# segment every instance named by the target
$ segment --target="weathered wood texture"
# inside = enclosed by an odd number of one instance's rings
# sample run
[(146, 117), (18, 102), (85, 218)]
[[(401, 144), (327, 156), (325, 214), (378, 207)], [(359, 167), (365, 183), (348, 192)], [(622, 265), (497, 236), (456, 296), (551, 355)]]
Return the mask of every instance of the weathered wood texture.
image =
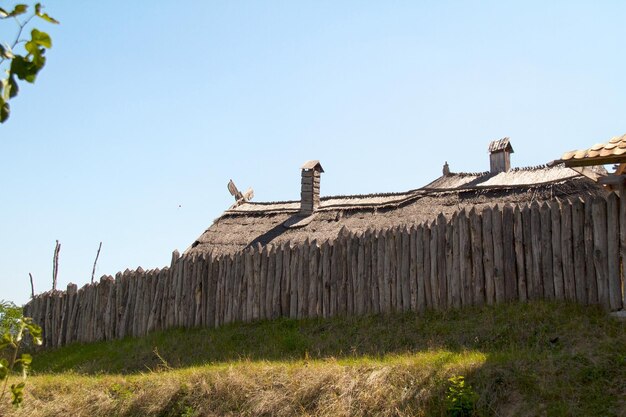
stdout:
[(141, 336), (153, 331), (176, 327), (212, 327), (234, 322), (283, 317), (300, 318), (386, 313), (397, 311), (455, 308), (473, 305), (540, 299), (568, 300), (586, 304), (598, 304), (608, 310), (618, 310), (624, 306), (622, 260), (626, 251), (626, 211), (617, 194), (611, 194), (608, 199), (561, 201), (517, 207), (507, 205), (455, 213), (449, 219), (440, 214), (433, 222), (356, 234), (343, 228), (335, 240), (322, 242), (309, 241), (296, 245), (264, 246), (258, 245), (228, 256), (181, 256), (174, 251), (170, 267), (146, 271), (140, 268), (105, 277), (79, 289), (72, 283), (63, 291), (52, 291), (34, 296), (24, 307), (25, 314), (43, 327), (45, 346), (54, 347), (76, 342), (89, 342)]

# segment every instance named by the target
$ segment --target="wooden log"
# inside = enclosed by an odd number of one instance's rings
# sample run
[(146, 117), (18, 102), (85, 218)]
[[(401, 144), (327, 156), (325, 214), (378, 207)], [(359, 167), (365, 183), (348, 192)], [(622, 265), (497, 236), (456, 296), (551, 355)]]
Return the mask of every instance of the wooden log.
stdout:
[(264, 299), (265, 309), (265, 318), (270, 319), (274, 317), (274, 312), (275, 308), (273, 303), (276, 268), (276, 254), (275, 247), (271, 246), (267, 252), (266, 282), (265, 301)]
[(589, 304), (598, 304), (598, 296), (597, 283), (594, 262), (593, 216), (592, 212), (593, 200), (588, 198), (584, 203), (584, 234), (585, 256), (585, 282), (586, 280), (585, 286), (588, 297), (587, 302)]
[(267, 307), (266, 302), (266, 298), (268, 287), (268, 253), (267, 246), (264, 246), (261, 251), (260, 260), (259, 288), (259, 319), (267, 319), (268, 317), (266, 309)]
[(483, 257), (482, 226), (480, 217), (477, 213), (475, 208), (472, 208), (469, 213), (469, 221), (471, 241), (472, 286), (471, 288), (473, 303), (477, 305), (481, 305), (485, 303), (484, 292), (484, 280)]
[(416, 230), (416, 268), (417, 266), (416, 274), (417, 296), (417, 310), (421, 312), (425, 311), (426, 307), (426, 293), (424, 269), (424, 225), (419, 225)]
[(544, 293), (543, 288), (542, 265), (541, 242), (541, 218), (540, 209), (538, 204), (535, 200), (530, 207), (531, 223), (531, 238), (532, 260), (532, 288), (529, 288), (532, 292), (528, 294), (529, 298), (530, 299), (534, 300), (542, 298)]
[(626, 308), (626, 281), (624, 268), (626, 268), (626, 185), (622, 182), (619, 188), (620, 203), (619, 207), (620, 243), (620, 251), (621, 265), (620, 276), (622, 292), (622, 304), (623, 308)]
[(224, 305), (225, 309), (224, 316), (224, 324), (233, 323), (234, 298), (233, 294), (234, 294), (234, 257), (231, 254), (227, 255), (225, 260), (226, 264), (224, 280), (224, 294), (225, 298)]
[(353, 280), (354, 300), (354, 314), (363, 315), (365, 311), (364, 283), (365, 279), (365, 248), (364, 237), (362, 234), (355, 243), (356, 253), (356, 274), (352, 277), (356, 278)]
[(372, 313), (372, 297), (373, 293), (372, 278), (372, 245), (373, 235), (372, 230), (368, 228), (363, 236), (364, 256), (364, 273), (363, 292), (364, 312), (367, 313)]
[(434, 221), (429, 225), (430, 233), (430, 241), (429, 245), (430, 249), (430, 283), (432, 307), (434, 309), (440, 309), (439, 294), (438, 269), (439, 256), (438, 249), (438, 234), (439, 230), (435, 221)]
[(550, 208), (551, 226), (552, 254), (552, 259), (554, 286), (555, 299), (559, 300), (565, 300), (564, 291), (563, 266), (561, 243), (561, 218), (562, 206), (558, 200), (553, 203), (549, 204)]
[(594, 235), (594, 264), (596, 272), (598, 295), (598, 301), (603, 308), (609, 310), (610, 306), (608, 274), (608, 249), (607, 226), (607, 211), (606, 202), (600, 198), (595, 198), (592, 206)]
[(460, 223), (459, 216), (455, 213), (452, 218), (453, 225), (452, 246), (452, 271), (450, 284), (451, 298), (451, 307), (456, 308), (460, 308), (462, 304), (461, 297), (461, 260), (462, 255), (460, 245)]
[(497, 304), (505, 301), (504, 269), (503, 226), (502, 210), (497, 205), (493, 207), (492, 213), (493, 233), (494, 259), (494, 279), (495, 301)]
[(290, 308), (289, 317), (293, 319), (298, 318), (298, 308), (299, 310), (298, 301), (298, 280), (300, 267), (299, 262), (300, 264), (300, 251), (298, 246), (294, 246), (296, 247), (291, 248), (290, 263), (290, 274), (291, 278), (290, 287)]
[(453, 251), (454, 225), (454, 215), (450, 221), (446, 221), (445, 242), (445, 259), (446, 265), (445, 269), (446, 281), (446, 305), (448, 308), (453, 307), (453, 303), (452, 290), (451, 290), (454, 271)]
[(504, 284), (505, 300), (509, 301), (518, 300), (517, 269), (516, 262), (515, 243), (514, 226), (515, 220), (513, 207), (507, 203), (503, 209), (503, 234)]
[(563, 272), (564, 292), (566, 300), (574, 301), (576, 298), (575, 279), (572, 231), (572, 209), (570, 201), (565, 201), (561, 207), (561, 247), (563, 262)]
[(396, 311), (403, 311), (402, 276), (402, 228), (397, 226), (394, 230), (394, 241), (395, 245), (394, 249), (395, 255), (395, 262), (393, 263), (394, 267), (393, 269), (395, 273), (392, 277), (394, 277), (395, 281), (396, 307), (395, 306)]
[(447, 292), (446, 269), (446, 220), (442, 213), (440, 213), (437, 218), (437, 224), (436, 226), (438, 230), (437, 237), (437, 250), (438, 254), (437, 259), (437, 274), (439, 307), (443, 309), (447, 308)]
[(307, 237), (307, 239), (300, 248), (299, 253), (298, 285), (298, 318), (302, 319), (307, 317), (308, 309), (308, 298), (309, 276), (309, 257), (311, 244)]
[(607, 259), (608, 265), (607, 272), (609, 300), (609, 304), (611, 311), (621, 310), (622, 306), (622, 287), (620, 265), (620, 249), (619, 200), (616, 193), (612, 192), (607, 199)]
[(241, 315), (241, 291), (242, 259), (242, 252), (238, 252), (232, 255), (232, 312), (231, 321), (237, 322), (242, 320)]
[(330, 286), (329, 291), (329, 313), (330, 317), (338, 316), (338, 293), (339, 277), (341, 273), (341, 261), (340, 252), (341, 250), (338, 236), (330, 245), (330, 254), (331, 258), (330, 263), (330, 278), (329, 282)]
[(371, 312), (375, 314), (380, 313), (380, 300), (379, 283), (378, 266), (379, 262), (378, 257), (378, 232), (372, 232), (372, 237), (370, 246), (371, 260), (371, 275), (370, 279), (371, 291)]
[(526, 273), (525, 269), (524, 248), (523, 219), (522, 212), (519, 206), (514, 207), (514, 242), (516, 263), (517, 281), (517, 289), (518, 299), (523, 302), (527, 301)]
[(310, 244), (309, 248), (308, 269), (309, 267), (308, 278), (309, 276), (308, 294), (307, 298), (308, 302), (306, 317), (314, 318), (319, 316), (318, 301), (319, 301), (318, 294), (318, 280), (319, 250), (319, 246), (316, 240), (313, 240)]
[(261, 318), (260, 313), (261, 313), (260, 306), (261, 282), (261, 263), (262, 251), (263, 249), (259, 243), (254, 249), (253, 256), (253, 277), (252, 300), (252, 320), (258, 320)]
[(281, 247), (282, 255), (283, 259), (282, 264), (283, 266), (281, 280), (281, 317), (289, 317), (290, 309), (291, 287), (291, 275), (290, 271), (291, 253), (291, 247), (287, 244), (283, 244)]
[(555, 296), (554, 287), (552, 256), (551, 219), (550, 207), (545, 203), (543, 203), (540, 208), (541, 226), (541, 243), (542, 267), (544, 298), (548, 300), (553, 300)]
[(431, 277), (431, 254), (430, 250), (431, 236), (431, 231), (429, 225), (426, 223), (424, 223), (423, 228), (423, 260), (424, 288), (425, 300), (426, 308), (431, 309), (433, 308), (433, 301), (432, 297), (433, 291), (431, 286), (432, 282)]
[(532, 295), (534, 290), (534, 286), (535, 277), (534, 279), (533, 260), (531, 224), (532, 222), (531, 210), (529, 205), (524, 205), (521, 209), (523, 232), (522, 230), (524, 249), (524, 269), (526, 277), (526, 299), (532, 299)]
[(393, 254), (392, 249), (394, 246), (393, 239), (393, 235), (391, 231), (388, 230), (382, 234), (384, 246), (384, 261), (383, 282), (385, 306), (383, 312), (391, 312), (393, 307), (392, 290), (391, 291), (392, 284), (392, 280), (391, 276), (392, 272), (392, 262)]
[(494, 258), (493, 220), (492, 211), (491, 207), (484, 207), (482, 214), (482, 224), (483, 254), (483, 265), (485, 276), (485, 300), (490, 305), (495, 303)]
[(460, 273), (461, 301), (463, 306), (469, 306), (473, 304), (472, 260), (471, 257), (471, 240), (469, 220), (466, 212), (464, 208), (459, 214), (459, 224), (460, 228), (459, 239), (459, 246), (461, 258), (460, 261)]
[(417, 311), (417, 295), (418, 291), (417, 284), (417, 271), (418, 267), (417, 260), (417, 228), (413, 226), (410, 230), (409, 243), (409, 279), (410, 301), (410, 307), (412, 311)]
[[(584, 219), (584, 207), (580, 198), (576, 198), (572, 204), (572, 229), (573, 249), (574, 275), (576, 299), (579, 303), (587, 304), (587, 292), (585, 264)], [(617, 231), (619, 226), (615, 225)], [(619, 265), (617, 267), (619, 271)]]
[(384, 231), (379, 231), (377, 239), (377, 275), (378, 283), (379, 305), (379, 309), (381, 313), (389, 312), (386, 284), (386, 279), (385, 277), (388, 272), (386, 261), (386, 235)]
[(353, 277), (356, 268), (353, 268), (353, 257), (355, 257), (354, 238), (351, 232), (346, 238), (345, 256), (344, 279), (345, 279), (343, 296), (345, 299), (346, 313), (351, 316), (354, 312), (353, 281)]
[(401, 231), (401, 247), (400, 258), (401, 260), (399, 277), (402, 297), (402, 307), (403, 311), (407, 311), (411, 309), (411, 300), (410, 277), (409, 269), (410, 261), (410, 232), (405, 226)]
[(274, 281), (271, 305), (272, 303), (272, 313), (271, 318), (275, 319), (281, 316), (281, 289), (283, 269), (283, 248), (279, 246), (276, 250), (274, 258)]
[(322, 275), (322, 316), (325, 318), (331, 317), (330, 297), (331, 289), (331, 256), (332, 248), (328, 240), (323, 242), (321, 249)]

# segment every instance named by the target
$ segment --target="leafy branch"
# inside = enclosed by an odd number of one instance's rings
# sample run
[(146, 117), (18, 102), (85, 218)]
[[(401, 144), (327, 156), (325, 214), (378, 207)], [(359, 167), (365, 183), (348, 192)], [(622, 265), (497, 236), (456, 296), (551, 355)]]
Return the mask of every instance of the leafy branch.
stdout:
[[(0, 79), (0, 123), (4, 123), (8, 118), (10, 114), (9, 100), (17, 96), (19, 89), (16, 78), (29, 83), (34, 83), (37, 75), (44, 66), (46, 61), (45, 52), (52, 47), (52, 41), (48, 34), (35, 28), (31, 29), (30, 39), (21, 39), (22, 33), (34, 17), (38, 17), (49, 23), (58, 24), (57, 20), (43, 12), (41, 3), (37, 3), (34, 7), (34, 13), (28, 16), (22, 21), (17, 17), (24, 15), (28, 12), (28, 5), (18, 3), (10, 12), (0, 7), (0, 20), (13, 20), (17, 26), (17, 33), (12, 44), (0, 44), (0, 65), (9, 62), (8, 68), (4, 70), (7, 78)], [(17, 46), (23, 44), (24, 51), (20, 53), (15, 52)]]

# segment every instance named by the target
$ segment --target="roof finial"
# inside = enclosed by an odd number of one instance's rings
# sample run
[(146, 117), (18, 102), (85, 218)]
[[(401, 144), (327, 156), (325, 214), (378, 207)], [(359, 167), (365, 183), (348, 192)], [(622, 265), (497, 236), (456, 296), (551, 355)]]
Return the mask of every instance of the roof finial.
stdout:
[(450, 175), (450, 171), (449, 166), (446, 160), (443, 166), (443, 175), (446, 176)]

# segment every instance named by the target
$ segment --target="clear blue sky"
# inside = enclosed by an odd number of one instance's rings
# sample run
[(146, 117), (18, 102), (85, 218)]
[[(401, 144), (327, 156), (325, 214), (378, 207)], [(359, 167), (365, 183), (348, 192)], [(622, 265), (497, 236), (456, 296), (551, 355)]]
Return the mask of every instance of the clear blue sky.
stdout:
[[(34, 275), (36, 292), (50, 289), (54, 240), (61, 241), (59, 287), (88, 282), (99, 241), (104, 242), (96, 277), (134, 267), (152, 268), (168, 265), (173, 249), (185, 250), (233, 201), (225, 186), (231, 177), (241, 189), (253, 186), (256, 201), (299, 199), (299, 167), (307, 159), (320, 159), (324, 167), (321, 195), (400, 191), (419, 187), (438, 177), (446, 159), (454, 172), (488, 170), (487, 143), (508, 135), (514, 145), (513, 165), (537, 165), (557, 158), (565, 151), (587, 147), (626, 132), (626, 7), (624, 2), (518, 2), (228, 1), (147, 2), (97, 1), (46, 1), (47, 11), (62, 22), (58, 27), (38, 22), (38, 27), (51, 33), (54, 44), (48, 55), (48, 62), (34, 86), (24, 86), (12, 104), (12, 118), (0, 128), (0, 298), (22, 303), (29, 297), (28, 272)], [(0, 33), (4, 42), (12, 29), (3, 21)]]

